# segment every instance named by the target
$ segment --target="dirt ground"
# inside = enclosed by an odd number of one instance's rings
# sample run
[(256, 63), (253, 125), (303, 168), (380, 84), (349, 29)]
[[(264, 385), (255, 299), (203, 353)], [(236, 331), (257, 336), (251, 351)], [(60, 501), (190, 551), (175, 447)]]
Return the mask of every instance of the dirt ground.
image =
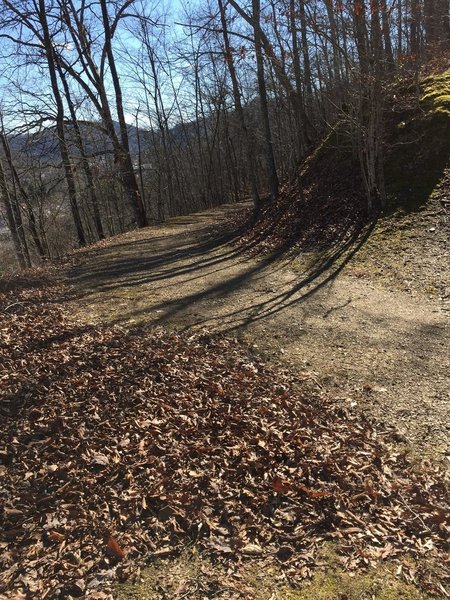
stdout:
[(395, 230), (381, 223), (372, 231), (346, 247), (333, 248), (326, 252), (251, 258), (221, 234), (224, 221), (237, 206), (226, 206), (221, 209), (174, 219), (167, 225), (131, 232), (78, 254), (77, 263), (69, 275), (77, 295), (70, 308), (81, 322), (98, 321), (167, 326), (178, 328), (206, 328), (240, 337), (255, 351), (276, 362), (300, 371), (311, 385), (322, 386), (345, 403), (350, 403), (377, 421), (395, 426), (399, 433), (399, 440), (419, 454), (444, 460), (449, 458), (449, 314), (450, 256), (448, 240), (448, 218), (444, 212), (428, 212), (417, 220), (422, 225), (415, 231), (405, 219)]

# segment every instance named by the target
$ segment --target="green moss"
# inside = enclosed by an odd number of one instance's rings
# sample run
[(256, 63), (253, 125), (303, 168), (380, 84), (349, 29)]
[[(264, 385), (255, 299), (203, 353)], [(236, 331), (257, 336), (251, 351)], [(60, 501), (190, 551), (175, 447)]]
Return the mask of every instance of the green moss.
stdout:
[(416, 588), (401, 581), (395, 576), (396, 566), (388, 562), (380, 563), (377, 568), (371, 568), (366, 571), (347, 572), (342, 569), (342, 563), (333, 543), (326, 543), (320, 550), (319, 562), (325, 566), (325, 572), (317, 572), (309, 582), (304, 582), (299, 589), (284, 588), (278, 598), (284, 600), (410, 600), (430, 600), (429, 596), (421, 592)]
[(290, 591), (286, 590), (282, 596), (283, 600), (340, 600), (344, 598), (348, 600), (422, 600), (428, 598), (411, 586), (398, 582), (394, 582), (389, 578), (378, 577), (373, 574), (363, 577), (352, 577), (348, 575), (334, 576), (316, 576), (310, 584), (300, 591)]
[(389, 211), (393, 212), (401, 208), (408, 212), (418, 210), (426, 204), (441, 179), (448, 162), (450, 153), (450, 69), (443, 73), (430, 76), (420, 82), (421, 95), (419, 105), (411, 104), (408, 114), (399, 113), (397, 121), (393, 120), (391, 129), (387, 132), (389, 138), (386, 146), (385, 177)]
[(424, 80), (422, 86), (423, 93), (420, 101), (422, 109), (426, 110), (429, 114), (450, 117), (450, 69), (440, 75), (430, 76)]

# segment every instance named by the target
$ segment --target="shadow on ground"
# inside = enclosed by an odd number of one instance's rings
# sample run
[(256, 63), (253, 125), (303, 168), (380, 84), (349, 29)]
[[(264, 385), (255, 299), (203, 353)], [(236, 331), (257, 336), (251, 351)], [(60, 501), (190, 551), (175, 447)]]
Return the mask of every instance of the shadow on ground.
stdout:
[[(373, 245), (375, 222), (351, 238), (341, 239), (325, 250), (303, 253), (280, 253), (255, 258), (242, 250), (228, 231), (227, 223), (236, 205), (219, 210), (190, 216), (188, 221), (176, 219), (167, 225), (131, 232), (80, 255), (79, 265), (69, 274), (75, 297), (68, 307), (81, 324), (92, 322), (123, 323), (127, 326), (150, 326), (161, 325), (179, 330), (205, 328), (214, 332), (235, 332), (264, 356), (312, 376), (335, 395), (358, 402), (365, 412), (376, 420), (393, 423), (422, 452), (445, 455), (448, 447), (445, 425), (448, 421), (448, 376), (450, 361), (448, 354), (448, 325), (441, 305), (391, 286), (383, 286), (373, 277), (367, 255)], [(403, 262), (400, 242), (391, 253), (397, 261)], [(379, 264), (379, 255), (375, 253), (371, 260)], [(439, 272), (446, 273), (443, 264)]]
[[(70, 276), (80, 299), (97, 304), (102, 316), (111, 322), (134, 321), (158, 324), (177, 323), (181, 326), (213, 326), (228, 331), (265, 319), (296, 303), (304, 301), (333, 280), (364, 244), (373, 229), (374, 222), (356, 236), (338, 241), (327, 249), (309, 256), (306, 268), (287, 281), (282, 274), (297, 259), (293, 253), (287, 255), (282, 251), (258, 259), (250, 258), (245, 250), (233, 243), (237, 240), (233, 234), (220, 234), (220, 227), (212, 229), (210, 222), (205, 226), (204, 219), (191, 218), (188, 224), (182, 221), (161, 229), (139, 231), (96, 253), (73, 270)], [(276, 280), (272, 286), (261, 284), (269, 277)]]

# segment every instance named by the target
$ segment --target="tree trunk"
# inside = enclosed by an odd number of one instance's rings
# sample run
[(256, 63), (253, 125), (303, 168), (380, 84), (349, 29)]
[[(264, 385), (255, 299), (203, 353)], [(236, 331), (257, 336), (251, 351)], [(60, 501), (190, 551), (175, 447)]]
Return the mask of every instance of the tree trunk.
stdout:
[(402, 13), (403, 5), (403, 0), (397, 0), (397, 45), (398, 43), (397, 50), (397, 60), (401, 59), (403, 52), (403, 11)]
[(383, 53), (382, 36), (382, 32), (380, 24), (380, 0), (372, 0), (371, 7), (371, 40), (372, 58), (374, 65), (374, 70), (379, 74)]
[(305, 153), (307, 145), (308, 147), (311, 141), (308, 136), (307, 128), (307, 118), (305, 112), (303, 93), (302, 86), (303, 85), (301, 67), (299, 46), (298, 42), (295, 4), (295, 0), (290, 0), (290, 25), (292, 45), (292, 54), (295, 82), (295, 100), (294, 115), (297, 131), (298, 160), (301, 160)]
[(0, 136), (6, 159), (9, 169), (17, 187), (25, 203), (29, 229), (35, 246), (38, 253), (41, 258), (46, 258), (47, 255), (37, 229), (36, 219), (31, 201), (21, 182), (17, 171), (13, 162), (8, 140), (3, 130), (0, 135)]
[(105, 39), (105, 48), (115, 93), (116, 107), (120, 130), (121, 146), (120, 153), (118, 157), (122, 170), (121, 176), (124, 186), (130, 197), (136, 221), (139, 228), (147, 226), (147, 221), (145, 210), (134, 171), (130, 153), (128, 132), (124, 113), (121, 87), (112, 49), (112, 34), (109, 19), (106, 0), (100, 0)]
[(272, 139), (270, 124), (267, 94), (265, 81), (264, 66), (261, 44), (260, 23), (260, 0), (252, 0), (254, 34), (255, 42), (255, 49), (257, 68), (257, 75), (260, 103), (261, 116), (263, 125), (264, 146), (264, 150), (266, 158), (266, 165), (269, 182), (269, 189), (271, 198), (274, 199), (278, 196), (279, 185), (275, 162)]
[(383, 32), (384, 48), (386, 64), (386, 70), (391, 71), (394, 67), (394, 58), (391, 39), (388, 9), (387, 10), (386, 0), (381, 0), (382, 29)]
[(260, 209), (260, 197), (259, 197), (253, 149), (252, 149), (248, 130), (242, 105), (239, 85), (235, 69), (233, 54), (229, 41), (228, 28), (225, 10), (222, 0), (218, 0), (218, 4), (221, 18), (222, 28), (226, 59), (232, 85), (234, 102), (240, 127), (242, 134), (247, 166), (247, 172), (249, 177), (254, 210), (258, 212)]
[(414, 63), (418, 63), (421, 48), (420, 39), (421, 15), (421, 9), (419, 0), (411, 0), (411, 20), (410, 29), (411, 49), (412, 59)]
[(340, 96), (341, 80), (340, 66), (339, 53), (339, 45), (337, 29), (337, 25), (335, 16), (334, 5), (335, 4), (334, 0), (325, 0), (325, 3), (327, 11), (328, 19), (330, 27), (330, 35), (332, 47), (333, 73), (335, 84), (338, 89), (338, 96)]
[(57, 80), (54, 53), (52, 40), (50, 35), (47, 21), (45, 0), (39, 0), (39, 19), (41, 24), (47, 64), (51, 82), (51, 86), (57, 109), (56, 122), (59, 149), (60, 151), (68, 189), (69, 201), (77, 235), (79, 246), (86, 246), (86, 241), (78, 205), (74, 178), (65, 137), (64, 116), (64, 107)]
[(307, 28), (305, 8), (305, 0), (299, 0), (300, 16), (300, 22), (301, 36), (302, 46), (304, 65), (304, 72), (306, 93), (309, 98), (311, 98), (313, 93), (312, 86), (312, 79), (310, 59), (309, 52), (309, 46), (307, 32)]
[(9, 191), (6, 180), (5, 174), (1, 160), (0, 161), (0, 192), (4, 202), (8, 227), (10, 231), (12, 238), (17, 260), (21, 268), (24, 269), (31, 266), (31, 262), (24, 234), (20, 211), (11, 197)]
[(426, 43), (428, 51), (435, 43), (437, 37), (436, 33), (437, 25), (436, 19), (437, 5), (437, 0), (426, 0), (424, 4), (424, 19), (425, 27)]
[(364, 0), (354, 0), (353, 5), (353, 19), (355, 38), (361, 71), (363, 74), (367, 74), (369, 69), (368, 54), (368, 38), (366, 20), (366, 9)]
[(99, 240), (104, 239), (105, 236), (101, 218), (98, 200), (96, 192), (94, 179), (87, 155), (85, 151), (83, 138), (80, 129), (75, 109), (67, 80), (59, 64), (58, 65), (58, 73), (63, 86), (67, 103), (71, 117), (71, 123), (74, 130), (75, 138), (75, 143), (80, 153), (82, 167), (84, 172), (92, 206), (95, 228)]

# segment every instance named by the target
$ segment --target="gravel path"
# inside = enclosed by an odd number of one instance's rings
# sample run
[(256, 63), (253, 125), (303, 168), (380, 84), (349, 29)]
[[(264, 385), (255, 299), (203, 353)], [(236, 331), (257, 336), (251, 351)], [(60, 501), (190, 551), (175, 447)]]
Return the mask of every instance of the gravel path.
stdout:
[[(411, 291), (411, 286), (388, 285), (373, 272), (374, 255), (364, 263), (368, 245), (341, 248), (316, 256), (250, 258), (220, 236), (221, 224), (234, 208), (229, 207), (172, 220), (168, 226), (149, 228), (120, 236), (78, 255), (78, 263), (69, 276), (79, 294), (70, 307), (81, 321), (110, 321), (166, 325), (181, 328), (205, 327), (238, 335), (268, 358), (302, 371), (306, 379), (327, 389), (344, 402), (357, 403), (365, 413), (377, 420), (393, 425), (399, 431), (399, 438), (419, 454), (441, 459), (449, 458), (449, 389), (450, 360), (449, 311), (444, 298)], [(439, 281), (449, 281), (449, 263), (441, 251), (432, 268), (439, 269)], [(405, 250), (409, 257), (414, 239), (410, 236)], [(402, 249), (397, 237), (396, 248)]]

